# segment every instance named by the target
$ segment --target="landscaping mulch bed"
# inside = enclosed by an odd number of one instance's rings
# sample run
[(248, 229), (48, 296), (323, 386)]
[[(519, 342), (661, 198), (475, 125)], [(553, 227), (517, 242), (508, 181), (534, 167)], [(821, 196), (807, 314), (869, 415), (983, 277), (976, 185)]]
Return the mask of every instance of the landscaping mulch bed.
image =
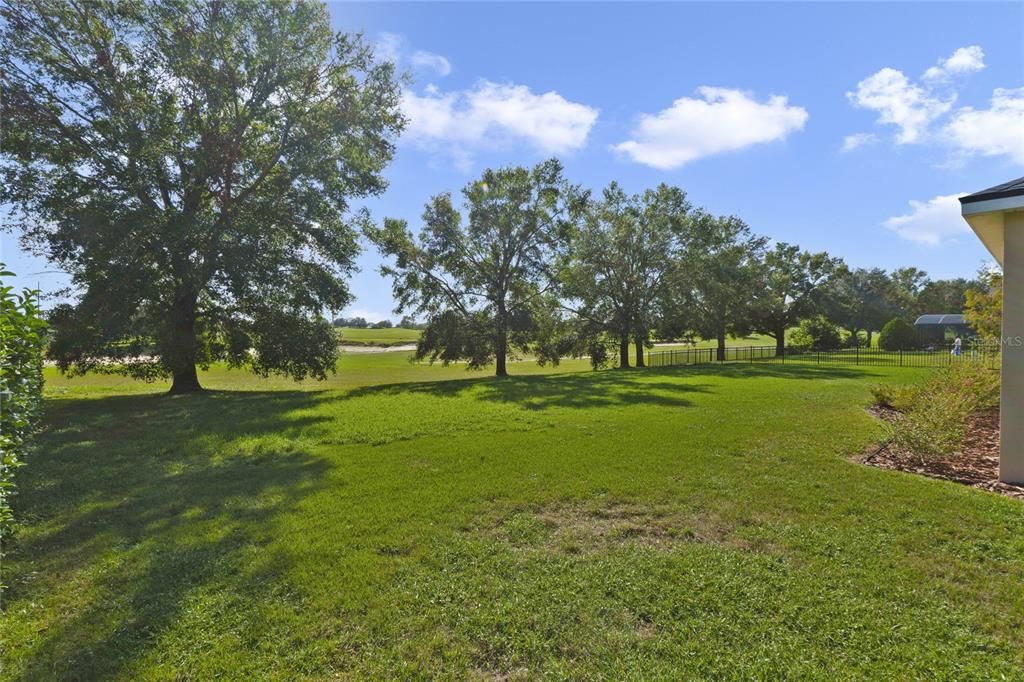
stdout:
[[(972, 415), (968, 421), (968, 432), (961, 452), (944, 460), (930, 460), (912, 452), (900, 451), (888, 444), (872, 449), (857, 459), (862, 463), (881, 468), (904, 471), (952, 481), (1024, 500), (1024, 486), (1008, 484), (998, 481), (999, 447), (999, 414), (997, 409)], [(874, 406), (868, 410), (877, 418), (887, 421), (898, 419), (901, 415), (896, 409)]]

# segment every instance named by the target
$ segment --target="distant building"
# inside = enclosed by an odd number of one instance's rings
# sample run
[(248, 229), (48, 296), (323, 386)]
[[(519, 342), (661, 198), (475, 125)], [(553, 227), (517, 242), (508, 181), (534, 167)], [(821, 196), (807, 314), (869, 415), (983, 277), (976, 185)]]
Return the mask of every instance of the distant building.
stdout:
[(914, 325), (922, 342), (927, 345), (945, 345), (958, 336), (965, 340), (973, 335), (962, 314), (925, 314), (916, 319)]

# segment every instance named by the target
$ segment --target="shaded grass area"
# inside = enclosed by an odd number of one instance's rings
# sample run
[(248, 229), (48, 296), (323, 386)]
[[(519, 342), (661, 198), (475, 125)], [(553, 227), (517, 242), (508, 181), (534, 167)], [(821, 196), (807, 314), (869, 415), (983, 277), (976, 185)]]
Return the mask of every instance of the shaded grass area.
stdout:
[(864, 410), (872, 383), (917, 381), (923, 371), (786, 364), (581, 373), (585, 361), (551, 369), (516, 365), (523, 375), (499, 381), (457, 368), (430, 367), (383, 355), (343, 358), (339, 374), (323, 384), (264, 380), (216, 368), (201, 378), (213, 391), (197, 396), (163, 397), (162, 386), (118, 383), (118, 378), (49, 379), (45, 434), (21, 480), (18, 535), (4, 568), (3, 679), (407, 678), (842, 677), (1019, 677), (1024, 659), (1024, 507), (1015, 501), (943, 482), (859, 466), (844, 459), (880, 436), (878, 426)]

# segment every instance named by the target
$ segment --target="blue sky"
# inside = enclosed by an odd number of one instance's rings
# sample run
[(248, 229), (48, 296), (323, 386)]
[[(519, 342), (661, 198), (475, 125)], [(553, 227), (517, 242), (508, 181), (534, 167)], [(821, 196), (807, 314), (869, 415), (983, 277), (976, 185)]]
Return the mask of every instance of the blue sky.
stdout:
[[(958, 216), (955, 196), (1024, 175), (1024, 4), (954, 3), (495, 4), (331, 4), (332, 17), (338, 29), (360, 31), (413, 77), (403, 101), (411, 122), (390, 168), (388, 193), (368, 203), (375, 217), (406, 217), (415, 228), (424, 202), (437, 191), (456, 191), (488, 165), (531, 164), (553, 154), (563, 159), (570, 180), (597, 189), (615, 179), (633, 192), (664, 181), (684, 188), (693, 202), (715, 212), (738, 214), (759, 234), (840, 256), (855, 266), (917, 266), (937, 277), (971, 276), (989, 257)], [(380, 261), (369, 246), (351, 286), (358, 299), (345, 313), (376, 318), (393, 315), (389, 283), (375, 274)], [(46, 270), (46, 264), (20, 254), (11, 235), (4, 235), (3, 259), (20, 274)], [(57, 278), (28, 275), (23, 283), (51, 282)]]

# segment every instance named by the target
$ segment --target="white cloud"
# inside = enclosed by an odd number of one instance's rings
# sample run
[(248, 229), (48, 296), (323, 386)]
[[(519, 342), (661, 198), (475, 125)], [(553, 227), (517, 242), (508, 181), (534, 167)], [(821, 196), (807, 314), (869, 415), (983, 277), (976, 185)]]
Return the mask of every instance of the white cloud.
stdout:
[(948, 124), (943, 128), (944, 138), (961, 152), (968, 155), (997, 156), (1006, 155), (1016, 164), (1024, 165), (1024, 88), (1014, 89), (995, 89), (990, 108), (977, 110), (971, 107), (963, 107), (954, 112)]
[(937, 246), (971, 231), (961, 216), (961, 207), (958, 199), (964, 194), (938, 195), (926, 202), (913, 200), (909, 202), (911, 209), (910, 213), (889, 218), (884, 222), (885, 227), (892, 230), (905, 239), (928, 246)]
[(924, 78), (933, 80), (945, 78), (951, 75), (976, 72), (985, 68), (984, 59), (984, 53), (981, 47), (976, 45), (959, 48), (947, 58), (939, 61), (937, 65), (932, 67), (925, 71)]
[(398, 34), (386, 32), (381, 32), (373, 46), (374, 55), (379, 59), (398, 63), (401, 58), (404, 48), (404, 39)]
[(655, 114), (642, 114), (631, 138), (612, 147), (617, 151), (629, 155), (634, 161), (656, 168), (666, 170), (680, 167), (699, 158), (742, 149), (753, 145), (785, 139), (791, 132), (802, 130), (809, 115), (803, 107), (789, 105), (786, 96), (772, 96), (763, 104), (740, 90), (704, 86), (696, 90), (701, 99), (684, 97), (676, 100), (670, 107)]
[(841, 149), (842, 152), (850, 152), (862, 146), (872, 144), (878, 141), (878, 136), (873, 133), (858, 133), (845, 136), (843, 142)]
[(922, 139), (931, 123), (951, 108), (956, 96), (946, 100), (935, 97), (930, 90), (910, 82), (901, 71), (886, 67), (858, 83), (857, 90), (846, 94), (854, 105), (875, 111), (878, 115), (877, 123), (896, 125), (899, 129), (896, 140), (899, 145), (918, 142)]
[(377, 58), (392, 62), (401, 68), (407, 65), (417, 70), (429, 70), (442, 77), (449, 75), (452, 70), (451, 62), (442, 55), (423, 50), (412, 51), (405, 38), (399, 34), (388, 32), (380, 32), (374, 45), (374, 52)]
[[(1024, 165), (1024, 89), (995, 89), (988, 110), (969, 107), (954, 108), (957, 98), (953, 76), (977, 72), (985, 68), (984, 51), (979, 45), (960, 47), (925, 71), (920, 82), (911, 82), (902, 71), (887, 67), (862, 80), (855, 90), (846, 94), (853, 105), (876, 111), (878, 124), (895, 126), (898, 130), (895, 139), (897, 144), (925, 143), (944, 144), (953, 149), (956, 155), (951, 161), (955, 165), (965, 157), (974, 155), (991, 156), (1007, 156), (1015, 163)], [(868, 141), (864, 133), (845, 137), (842, 149), (847, 152)]]
[(470, 157), (474, 148), (503, 146), (512, 143), (526, 143), (545, 154), (565, 153), (583, 147), (598, 116), (598, 110), (566, 99), (554, 91), (536, 95), (525, 85), (495, 83), (482, 79), (473, 88), (461, 91), (443, 92), (429, 86), (422, 95), (406, 90), (402, 96), (402, 110), (409, 120), (404, 137), (428, 149), (444, 148), (455, 157), (464, 160)]
[(438, 75), (443, 77), (449, 75), (452, 70), (450, 62), (443, 56), (433, 53), (425, 51), (416, 51), (411, 55), (410, 60), (411, 64), (415, 67), (433, 70)]

